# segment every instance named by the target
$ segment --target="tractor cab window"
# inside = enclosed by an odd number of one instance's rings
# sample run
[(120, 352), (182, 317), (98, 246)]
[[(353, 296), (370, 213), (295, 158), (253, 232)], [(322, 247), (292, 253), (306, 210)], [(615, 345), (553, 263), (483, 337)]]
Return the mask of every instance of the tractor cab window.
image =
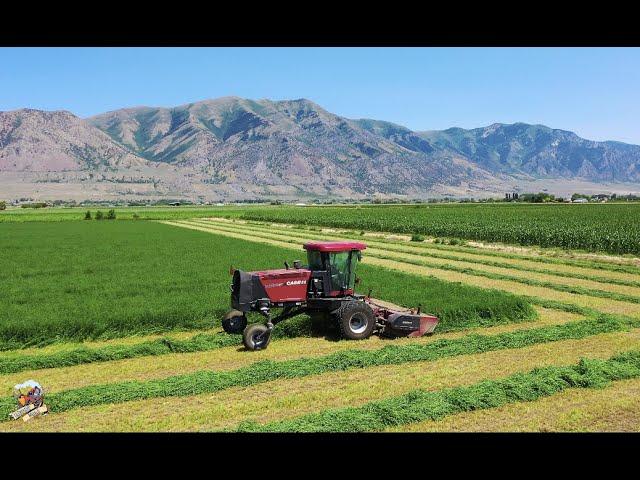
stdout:
[(351, 252), (337, 252), (335, 253), (330, 253), (330, 274), (332, 287), (337, 290), (344, 288), (349, 288), (350, 264)]
[(356, 268), (358, 262), (361, 258), (361, 253), (358, 251), (352, 251), (350, 259), (349, 278), (348, 288), (354, 288), (355, 284)]
[(313, 250), (308, 250), (307, 253), (309, 270), (317, 271), (324, 270), (324, 264), (321, 252)]

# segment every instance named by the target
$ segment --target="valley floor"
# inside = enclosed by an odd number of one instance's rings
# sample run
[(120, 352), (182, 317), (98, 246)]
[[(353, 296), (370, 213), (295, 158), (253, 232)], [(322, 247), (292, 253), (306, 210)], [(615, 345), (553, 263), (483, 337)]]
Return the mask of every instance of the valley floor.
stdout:
[[(529, 249), (502, 249), (408, 241), (407, 237), (366, 234), (311, 226), (305, 227), (217, 218), (167, 220), (153, 224), (159, 239), (186, 230), (199, 233), (192, 241), (194, 247), (212, 235), (222, 248), (193, 257), (192, 261), (206, 262), (207, 254), (217, 255), (208, 274), (228, 266), (235, 240), (264, 251), (264, 265), (280, 255), (299, 259), (304, 240), (365, 239), (364, 265), (373, 272), (450, 282), (451, 287), (479, 287), (490, 303), (493, 291), (516, 295), (534, 306), (536, 317), (443, 329), (429, 338), (386, 340), (375, 337), (361, 342), (335, 341), (318, 335), (275, 339), (266, 351), (245, 352), (238, 338), (221, 334), (219, 328), (196, 325), (181, 330), (178, 323), (168, 331), (128, 334), (123, 338), (77, 341), (69, 339), (46, 345), (0, 351), (0, 405), (3, 415), (15, 408), (10, 393), (12, 385), (31, 377), (46, 386), (51, 414), (28, 422), (0, 421), (1, 431), (210, 431), (214, 430), (477, 431), (639, 431), (640, 423), (640, 269), (631, 258), (570, 255), (546, 256)], [(179, 266), (166, 250), (163, 261), (168, 275)], [(180, 274), (186, 279), (191, 273), (186, 266)], [(407, 405), (408, 409), (392, 409), (393, 405)], [(142, 240), (151, 233), (139, 231)]]

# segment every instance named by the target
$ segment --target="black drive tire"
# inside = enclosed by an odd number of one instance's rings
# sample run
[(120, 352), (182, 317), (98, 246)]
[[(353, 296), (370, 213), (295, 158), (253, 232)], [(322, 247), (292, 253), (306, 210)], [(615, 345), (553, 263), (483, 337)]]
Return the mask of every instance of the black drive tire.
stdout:
[(247, 349), (252, 351), (265, 349), (268, 345), (270, 341), (271, 335), (267, 326), (259, 323), (257, 324), (252, 324), (246, 327), (243, 333), (243, 344)]
[(371, 336), (376, 324), (375, 316), (372, 310), (368, 305), (361, 301), (350, 301), (343, 303), (339, 309), (334, 312), (341, 333), (344, 338), (355, 340), (365, 339)]
[(326, 328), (331, 325), (328, 312), (317, 312), (313, 311), (308, 313), (310, 318), (311, 326), (311, 330), (314, 332), (323, 332), (328, 329)]
[(225, 332), (231, 334), (237, 334), (243, 332), (247, 325), (247, 319), (245, 314), (237, 310), (232, 310), (226, 313), (222, 321), (222, 326)]

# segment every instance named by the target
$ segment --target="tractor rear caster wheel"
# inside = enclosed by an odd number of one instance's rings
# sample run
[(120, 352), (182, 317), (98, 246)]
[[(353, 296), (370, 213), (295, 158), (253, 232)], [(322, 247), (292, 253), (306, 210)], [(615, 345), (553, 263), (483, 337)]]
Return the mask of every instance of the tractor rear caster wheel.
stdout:
[(251, 324), (244, 329), (243, 336), (243, 344), (247, 349), (252, 351), (265, 349), (270, 342), (271, 332), (268, 327), (262, 324)]
[(371, 308), (365, 303), (361, 301), (350, 301), (342, 304), (341, 306), (334, 314), (343, 337), (349, 339), (356, 340), (365, 339), (371, 336), (376, 325), (376, 321), (375, 316)]
[(222, 325), (223, 329), (226, 333), (233, 334), (237, 334), (243, 332), (247, 325), (247, 319), (244, 313), (237, 310), (230, 310), (224, 317), (222, 321)]

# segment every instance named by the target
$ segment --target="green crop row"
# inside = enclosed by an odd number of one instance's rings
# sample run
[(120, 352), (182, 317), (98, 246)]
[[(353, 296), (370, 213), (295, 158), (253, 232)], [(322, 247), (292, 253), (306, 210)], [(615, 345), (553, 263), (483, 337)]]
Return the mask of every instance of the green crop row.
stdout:
[(501, 274), (447, 264), (439, 264), (426, 261), (410, 259), (399, 259), (396, 257), (378, 254), (369, 254), (373, 257), (431, 268), (451, 271), (498, 280), (502, 280), (547, 288), (558, 291), (609, 299), (632, 303), (640, 304), (640, 297), (624, 294), (576, 286), (572, 286), (537, 280), (535, 279)]
[[(240, 336), (221, 332), (214, 334), (196, 334), (191, 339), (180, 340), (167, 337), (138, 343), (131, 345), (112, 345), (94, 348), (84, 346), (53, 353), (41, 353), (0, 356), (0, 374), (13, 373), (26, 370), (63, 367), (88, 363), (111, 361), (138, 357), (212, 350), (223, 347), (241, 344)], [(481, 297), (470, 298), (470, 291), (463, 286), (452, 284), (450, 294), (458, 294), (472, 302), (463, 308), (442, 305), (442, 308), (434, 308), (440, 320), (438, 333), (509, 323), (531, 321), (537, 316), (529, 301), (524, 301), (517, 297), (506, 297), (506, 303), (483, 306), (480, 299), (488, 294), (479, 289)], [(307, 315), (301, 315), (275, 325), (273, 339), (318, 335)], [(387, 290), (392, 298), (403, 300), (412, 298), (403, 288), (406, 278), (393, 271), (388, 277), (395, 281)], [(575, 311), (572, 305), (554, 305), (558, 309)], [(427, 282), (427, 285), (434, 285), (437, 296), (443, 287), (438, 283)], [(416, 283), (421, 285), (421, 279), (416, 277)]]
[[(327, 226), (357, 230), (380, 231), (471, 239), (488, 241), (616, 253), (640, 254), (640, 229), (637, 221), (640, 204), (624, 204), (574, 205), (466, 204), (306, 207), (284, 206), (169, 207), (129, 207), (116, 209), (117, 219), (153, 219), (160, 220), (211, 217), (242, 218), (251, 220)], [(82, 219), (87, 208), (48, 208), (35, 211), (24, 211), (32, 209), (17, 209), (0, 212), (0, 222), (51, 221)]]
[[(439, 258), (449, 260), (465, 262), (526, 272), (533, 272), (562, 277), (588, 280), (605, 283), (636, 287), (640, 287), (640, 281), (618, 279), (571, 272), (567, 272), (544, 268), (528, 267), (507, 262), (493, 261), (485, 259), (468, 259), (445, 253), (436, 252), (429, 247), (421, 248), (421, 252), (413, 248), (405, 248), (397, 242), (367, 239), (366, 244), (370, 247), (380, 248), (395, 252), (406, 253), (419, 256)], [(241, 224), (230, 225), (222, 223), (195, 221), (193, 223), (205, 226), (210, 226), (222, 231), (235, 232), (250, 232), (254, 236), (266, 238), (276, 238), (280, 241), (296, 244), (302, 239), (312, 240), (317, 239), (353, 239), (362, 240), (361, 236), (348, 235), (316, 234), (301, 234), (300, 232), (283, 230), (274, 233), (272, 229), (267, 232), (261, 229)], [(630, 266), (625, 266), (624, 272), (640, 275), (640, 269)], [(594, 265), (598, 262), (590, 262)], [(571, 263), (564, 263), (573, 266)]]
[[(77, 389), (72, 389), (48, 395), (47, 402), (52, 411), (59, 412), (92, 405), (124, 402), (133, 400), (175, 396), (188, 396), (219, 391), (233, 387), (248, 386), (280, 379), (288, 379), (352, 369), (421, 361), (432, 361), (441, 358), (513, 348), (521, 348), (537, 344), (570, 339), (579, 339), (603, 333), (621, 331), (638, 326), (640, 321), (604, 315), (597, 318), (578, 321), (557, 325), (492, 335), (480, 335), (472, 334), (456, 339), (443, 339), (427, 344), (389, 345), (377, 350), (347, 350), (319, 357), (280, 361), (265, 360), (231, 371), (202, 371), (155, 380), (143, 381), (131, 381), (99, 385), (92, 385)], [(0, 398), (0, 417), (6, 418), (15, 406), (15, 400), (11, 397)]]
[(640, 350), (632, 350), (606, 360), (582, 359), (575, 365), (538, 368), (526, 373), (517, 373), (498, 380), (488, 380), (472, 385), (433, 391), (415, 390), (403, 395), (367, 403), (363, 406), (331, 409), (290, 419), (262, 425), (252, 422), (243, 422), (237, 427), (240, 432), (354, 432), (379, 431), (392, 427), (428, 420), (439, 420), (448, 415), (483, 409), (496, 408), (509, 403), (532, 401), (555, 394), (570, 388), (601, 388), (614, 381), (640, 377)]
[[(572, 272), (560, 271), (554, 269), (530, 267), (508, 262), (494, 261), (480, 258), (472, 259), (451, 255), (450, 252), (470, 253), (469, 251), (461, 250), (437, 249), (431, 248), (433, 244), (428, 244), (417, 247), (420, 251), (416, 251), (416, 245), (410, 245), (414, 248), (403, 248), (402, 243), (375, 239), (366, 238), (367, 246), (386, 249), (410, 254), (456, 261), (460, 261), (527, 272), (533, 272), (569, 278), (574, 278), (619, 285), (636, 287), (640, 287), (640, 281), (597, 276)], [(564, 262), (558, 261), (550, 263), (594, 269), (602, 269), (603, 263), (594, 261), (586, 262), (582, 261), (578, 263), (569, 260)], [(609, 266), (614, 267), (612, 270), (640, 276), (640, 269), (632, 266), (605, 264), (605, 269)], [(361, 236), (351, 235), (333, 235), (329, 234), (315, 235), (301, 234), (311, 239), (330, 238), (346, 238), (363, 240)], [(525, 257), (507, 254), (501, 255), (494, 252), (488, 252), (493, 256), (503, 258), (533, 261), (538, 261), (538, 257)], [(299, 232), (290, 233), (285, 230), (277, 233), (303, 238)], [(479, 252), (475, 249), (472, 254), (485, 256), (486, 252)], [(259, 231), (253, 228), (249, 229), (254, 232)], [(560, 259), (547, 259), (551, 261)]]
[[(437, 269), (453, 271), (492, 279), (509, 281), (548, 288), (558, 291), (566, 292), (635, 303), (640, 303), (640, 297), (613, 292), (576, 286), (571, 286), (544, 281), (523, 277), (514, 276), (479, 270), (467, 267), (461, 267), (449, 264), (442, 264), (431, 262), (425, 260), (407, 259), (400, 259), (393, 256), (377, 253), (369, 253), (368, 255), (372, 257), (389, 260)], [(214, 228), (224, 232), (236, 233), (240, 233), (237, 228), (223, 227), (216, 226)], [(250, 232), (255, 237), (268, 239), (273, 238), (274, 234), (264, 233)], [(282, 238), (278, 241), (294, 244), (299, 244), (299, 240)]]
[[(531, 262), (542, 263), (553, 265), (564, 265), (583, 268), (634, 274), (636, 275), (640, 274), (640, 268), (636, 266), (619, 264), (603, 260), (597, 260), (581, 258), (574, 258), (563, 256), (552, 256), (555, 252), (547, 252), (547, 255), (531, 255), (520, 253), (510, 253), (505, 251), (482, 248), (470, 246), (464, 246), (439, 244), (432, 242), (415, 242), (410, 244), (413, 247), (421, 248), (427, 251), (437, 250), (447, 252), (455, 252), (469, 254), (477, 256), (489, 256), (503, 259), (524, 260)], [(354, 232), (341, 231), (339, 235), (345, 235), (352, 238), (358, 238), (362, 240), (363, 236)], [(382, 238), (375, 238), (374, 241), (386, 244), (398, 245), (398, 240), (389, 240)], [(307, 230), (313, 232), (317, 232), (321, 229), (311, 226), (302, 225), (298, 228), (296, 225), (296, 230)], [(369, 237), (365, 237), (365, 241), (369, 242), (373, 238)], [(238, 226), (243, 224), (236, 223)], [(254, 222), (255, 226), (259, 224)]]
[(118, 220), (163, 220), (193, 218), (216, 216), (236, 217), (245, 212), (248, 207), (227, 206), (223, 207), (213, 207), (209, 206), (201, 207), (192, 206), (170, 207), (115, 207), (107, 206), (92, 206), (88, 207), (52, 207), (37, 209), (11, 209), (0, 212), (0, 223), (47, 222), (53, 222), (83, 220), (87, 210), (93, 211), (102, 209), (106, 211), (113, 209)]
[(294, 207), (251, 209), (242, 214), (242, 219), (326, 226), (361, 230), (394, 232), (408, 234), (422, 234), (440, 237), (453, 237), (488, 241), (607, 252), (640, 254), (640, 227), (637, 219), (640, 212), (640, 205), (631, 204), (579, 205), (527, 205), (466, 204), (460, 205), (370, 206), (340, 207)]

